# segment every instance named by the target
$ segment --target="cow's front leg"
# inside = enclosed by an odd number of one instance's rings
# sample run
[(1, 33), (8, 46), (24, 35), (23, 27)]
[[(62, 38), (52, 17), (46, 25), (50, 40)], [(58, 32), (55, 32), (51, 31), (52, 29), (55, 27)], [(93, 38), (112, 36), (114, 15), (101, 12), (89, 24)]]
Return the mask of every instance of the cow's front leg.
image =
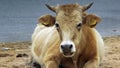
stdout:
[(53, 56), (46, 56), (48, 57), (44, 57), (43, 61), (43, 65), (42, 68), (59, 68), (59, 60), (61, 60), (57, 58), (59, 57)]
[(57, 64), (55, 61), (47, 61), (45, 64), (45, 68), (59, 68), (58, 62)]
[(85, 64), (83, 68), (98, 68), (99, 66), (99, 58), (95, 58), (91, 60), (90, 60), (86, 63)]

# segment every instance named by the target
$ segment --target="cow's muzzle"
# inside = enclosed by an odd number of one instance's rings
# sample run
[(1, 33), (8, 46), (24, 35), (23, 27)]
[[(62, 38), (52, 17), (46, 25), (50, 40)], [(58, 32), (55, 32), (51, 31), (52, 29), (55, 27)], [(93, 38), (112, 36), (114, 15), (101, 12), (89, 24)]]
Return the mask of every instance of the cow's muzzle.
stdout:
[(60, 46), (60, 52), (66, 57), (71, 57), (75, 55), (73, 54), (77, 51), (76, 50), (74, 43), (70, 41), (63, 41)]

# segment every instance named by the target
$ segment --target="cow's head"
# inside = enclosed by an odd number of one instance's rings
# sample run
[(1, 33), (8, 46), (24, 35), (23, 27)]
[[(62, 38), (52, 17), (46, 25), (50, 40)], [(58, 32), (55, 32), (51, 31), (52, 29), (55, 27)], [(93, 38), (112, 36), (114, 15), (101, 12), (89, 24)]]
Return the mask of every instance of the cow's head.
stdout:
[(75, 53), (78, 46), (80, 42), (81, 36), (81, 29), (83, 25), (86, 25), (91, 28), (95, 26), (97, 23), (98, 21), (99, 23), (100, 18), (92, 14), (88, 15), (84, 14), (86, 10), (90, 8), (93, 3), (90, 4), (86, 6), (81, 6), (78, 4), (72, 4), (53, 6), (46, 5), (49, 9), (56, 13), (56, 18), (55, 27), (57, 30), (59, 34), (61, 41), (60, 48), (60, 52), (66, 57), (70, 57), (74, 56)]

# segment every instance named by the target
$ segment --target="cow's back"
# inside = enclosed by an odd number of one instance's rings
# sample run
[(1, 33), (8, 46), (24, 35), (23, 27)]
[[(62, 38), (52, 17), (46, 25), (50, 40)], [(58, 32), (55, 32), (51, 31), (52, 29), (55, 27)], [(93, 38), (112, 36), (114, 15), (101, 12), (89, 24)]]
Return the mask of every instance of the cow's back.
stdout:
[[(36, 28), (40, 27), (39, 28), (37, 33), (33, 33), (34, 36), (31, 38), (33, 38), (32, 43), (32, 53), (36, 61), (39, 60), (40, 63), (40, 58), (43, 58), (46, 53), (49, 49), (50, 48), (55, 45), (52, 45), (56, 43), (59, 41), (58, 34), (55, 28), (53, 27), (55, 26), (50, 27), (46, 27), (44, 28), (40, 26), (36, 26), (38, 27)], [(44, 29), (39, 29), (42, 28)]]
[(94, 31), (96, 35), (95, 34), (97, 42), (97, 47), (98, 55), (100, 58), (100, 63), (104, 57), (104, 42), (101, 35), (99, 33), (95, 28)]

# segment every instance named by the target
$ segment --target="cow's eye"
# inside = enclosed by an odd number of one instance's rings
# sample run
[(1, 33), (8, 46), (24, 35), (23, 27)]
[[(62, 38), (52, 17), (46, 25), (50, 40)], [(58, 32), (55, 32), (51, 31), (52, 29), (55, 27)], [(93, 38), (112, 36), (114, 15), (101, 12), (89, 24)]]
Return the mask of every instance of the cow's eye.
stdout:
[(55, 23), (55, 27), (58, 29), (59, 28), (59, 24), (57, 23)]
[(77, 29), (80, 29), (82, 25), (82, 23), (78, 23), (77, 25)]

